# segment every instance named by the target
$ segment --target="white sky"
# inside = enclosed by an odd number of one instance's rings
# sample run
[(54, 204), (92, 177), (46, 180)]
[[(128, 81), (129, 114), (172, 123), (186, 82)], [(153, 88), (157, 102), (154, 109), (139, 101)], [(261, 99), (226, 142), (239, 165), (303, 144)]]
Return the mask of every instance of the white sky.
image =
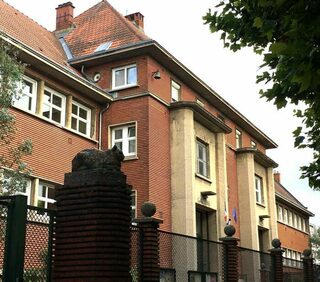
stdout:
[[(203, 25), (202, 16), (219, 1), (209, 0), (161, 1), (141, 0), (108, 0), (123, 15), (135, 12), (141, 12), (144, 16), (145, 33), (150, 37), (158, 42), (212, 88), (278, 144), (280, 148), (269, 150), (268, 155), (279, 164), (278, 171), (280, 171), (282, 184), (316, 215), (310, 222), (320, 225), (320, 215), (318, 211), (318, 206), (320, 202), (320, 192), (315, 192), (310, 189), (306, 180), (300, 180), (299, 167), (307, 164), (311, 157), (311, 152), (293, 149), (293, 142), (292, 133), (298, 122), (292, 115), (291, 110), (287, 109), (278, 111), (273, 104), (259, 98), (258, 92), (261, 86), (255, 84), (255, 79), (261, 60), (249, 49), (234, 53), (228, 50), (224, 49), (218, 35), (210, 34), (208, 26)], [(40, 0), (4, 0), (51, 31), (55, 29), (55, 7), (68, 1), (52, 0), (48, 1)], [(101, 1), (100, 0), (72, 1), (75, 8), (75, 16)]]

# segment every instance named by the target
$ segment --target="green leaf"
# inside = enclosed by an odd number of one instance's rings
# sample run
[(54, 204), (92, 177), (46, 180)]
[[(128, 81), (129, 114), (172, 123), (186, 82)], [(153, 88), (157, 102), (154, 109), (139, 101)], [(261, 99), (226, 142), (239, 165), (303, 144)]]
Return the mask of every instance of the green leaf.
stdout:
[(260, 17), (256, 17), (254, 20), (253, 25), (253, 27), (256, 27), (260, 29), (262, 27), (263, 23), (262, 19)]

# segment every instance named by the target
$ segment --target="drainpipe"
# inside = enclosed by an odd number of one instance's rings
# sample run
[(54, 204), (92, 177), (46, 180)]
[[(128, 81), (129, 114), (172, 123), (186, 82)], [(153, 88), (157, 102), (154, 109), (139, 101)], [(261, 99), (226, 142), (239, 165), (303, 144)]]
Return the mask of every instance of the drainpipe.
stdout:
[(108, 103), (105, 108), (102, 109), (99, 114), (99, 136), (98, 145), (98, 149), (101, 150), (102, 146), (102, 117), (105, 112), (109, 109), (110, 105), (110, 103)]

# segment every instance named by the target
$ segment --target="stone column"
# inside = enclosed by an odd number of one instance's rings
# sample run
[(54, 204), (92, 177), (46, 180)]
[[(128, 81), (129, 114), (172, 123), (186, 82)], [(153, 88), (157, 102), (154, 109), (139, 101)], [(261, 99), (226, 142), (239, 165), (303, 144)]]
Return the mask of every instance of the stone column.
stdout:
[(269, 250), (271, 254), (272, 258), (272, 281), (279, 282), (283, 282), (283, 258), (282, 253), (283, 255), (283, 251), (281, 248), (281, 243), (279, 239), (273, 239), (272, 242), (273, 249)]
[(64, 186), (59, 187), (56, 192), (57, 213), (54, 236), (53, 273), (53, 281), (104, 281), (121, 282), (130, 281), (130, 233), (131, 217), (130, 198), (131, 190), (126, 183), (126, 176), (120, 171), (120, 164), (124, 157), (121, 151), (115, 147), (107, 151), (100, 151), (96, 149), (85, 150), (76, 155), (72, 162), (72, 172), (65, 175)]
[(311, 255), (311, 250), (307, 249), (303, 251), (303, 261), (304, 277), (304, 281), (307, 282), (313, 282), (314, 280), (314, 267), (313, 262), (314, 260)]
[(145, 202), (141, 207), (141, 211), (144, 217), (145, 218), (136, 219), (135, 222), (137, 222), (140, 230), (140, 256), (141, 260), (140, 281), (143, 282), (158, 282), (160, 278), (159, 252), (159, 234), (158, 230), (159, 226), (163, 221), (159, 219), (151, 217), (156, 213), (156, 208), (154, 204), (149, 202)]
[(232, 225), (229, 225), (225, 226), (224, 231), (227, 236), (222, 238), (220, 238), (224, 246), (223, 267), (223, 281), (228, 282), (237, 282), (238, 280), (239, 273), (238, 272), (238, 248), (237, 246), (239, 239), (232, 237), (235, 233), (235, 229)]

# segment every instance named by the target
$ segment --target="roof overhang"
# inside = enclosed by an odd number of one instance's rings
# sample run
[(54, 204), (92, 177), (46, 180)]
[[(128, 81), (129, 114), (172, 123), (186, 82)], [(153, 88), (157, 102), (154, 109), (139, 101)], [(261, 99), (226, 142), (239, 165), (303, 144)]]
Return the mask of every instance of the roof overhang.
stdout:
[(218, 109), (223, 114), (233, 121), (267, 149), (276, 148), (278, 145), (265, 134), (219, 95), (174, 57), (164, 48), (154, 40), (150, 40), (124, 46), (108, 50), (103, 53), (96, 54), (70, 59), (69, 64), (74, 67), (80, 69), (83, 64), (88, 67), (100, 64), (102, 64), (118, 60), (148, 54), (176, 75), (179, 79), (185, 83), (195, 91), (201, 95)]
[(29, 64), (37, 70), (41, 72), (46, 73), (49, 77), (53, 77), (58, 80), (63, 82), (63, 84), (73, 89), (85, 96), (99, 103), (104, 104), (112, 101), (112, 97), (104, 91), (93, 84), (89, 82), (74, 71), (57, 63), (14, 38), (6, 34), (0, 33), (0, 37), (7, 42), (19, 50), (19, 57), (24, 63)]
[(265, 154), (255, 148), (252, 148), (246, 147), (244, 148), (240, 148), (236, 150), (237, 155), (238, 154), (247, 153), (253, 153), (254, 155), (254, 160), (258, 163), (264, 167), (268, 168), (269, 167), (275, 168), (278, 167), (278, 164)]
[(305, 214), (311, 217), (316, 216), (313, 213), (308, 210), (307, 209), (306, 207), (302, 207), (299, 205), (288, 199), (279, 193), (277, 191), (275, 194), (277, 200), (284, 203), (289, 206), (296, 209)]
[(172, 111), (180, 109), (187, 108), (191, 109), (194, 113), (194, 119), (201, 124), (210, 130), (215, 133), (219, 133), (221, 132), (228, 133), (232, 132), (232, 129), (225, 124), (219, 119), (206, 110), (195, 102), (185, 101), (181, 101), (177, 102), (172, 102), (169, 106), (170, 111)]

